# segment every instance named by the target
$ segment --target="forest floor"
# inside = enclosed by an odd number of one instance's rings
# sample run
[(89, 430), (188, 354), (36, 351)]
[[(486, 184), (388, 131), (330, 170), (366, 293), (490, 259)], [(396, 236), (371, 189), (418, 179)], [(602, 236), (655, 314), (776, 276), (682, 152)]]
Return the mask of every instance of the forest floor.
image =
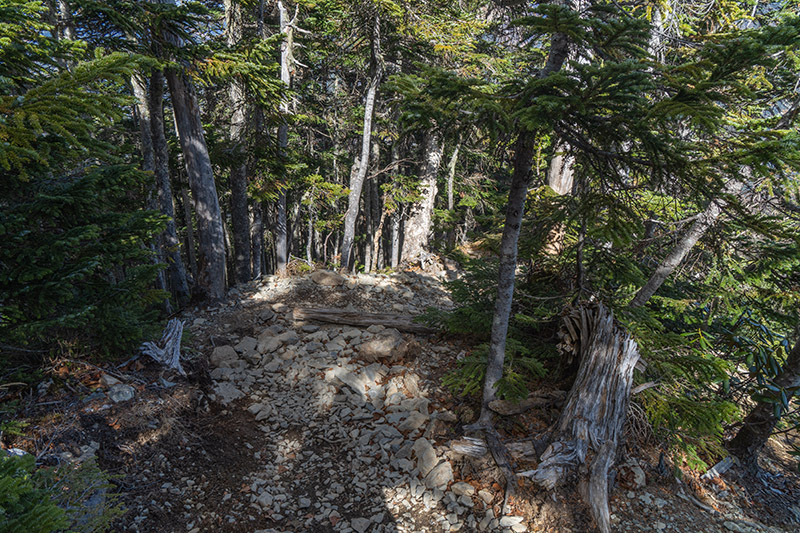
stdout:
[[(409, 273), (338, 278), (333, 273), (268, 279), (231, 292), (223, 305), (184, 313), (188, 380), (161, 371), (154, 362), (140, 358), (115, 368), (86, 367), (80, 382), (95, 391), (78, 399), (79, 387), (43, 387), (22, 413), (32, 424), (28, 436), (4, 443), (59, 460), (74, 460), (94, 454), (102, 468), (113, 474), (127, 512), (112, 529), (135, 532), (371, 532), (511, 531), (591, 532), (591, 520), (575, 491), (544, 492), (522, 481), (508, 515), (501, 516), (503, 479), (490, 457), (472, 458), (456, 453), (450, 446), (462, 436), (462, 425), (473, 422), (478, 408), (474, 400), (456, 397), (441, 386), (441, 377), (473, 348), (468, 339), (397, 332), (388, 324), (366, 328), (294, 322), (293, 309), (300, 307), (342, 308), (354, 311), (417, 314), (429, 306), (447, 309), (452, 305), (438, 277)], [(716, 532), (800, 531), (800, 479), (795, 462), (776, 439), (762, 461), (763, 472), (757, 477), (747, 477), (735, 468), (708, 482), (686, 471), (681, 482), (659, 465), (659, 451), (646, 431), (630, 431), (621, 455), (610, 506), (615, 531)], [(533, 468), (529, 435), (545, 430), (558, 416), (558, 409), (549, 407), (498, 419), (498, 428), (511, 449), (517, 471)], [(400, 357), (379, 353), (388, 342)], [(563, 383), (542, 383), (550, 391)], [(75, 372), (74, 364), (54, 371)]]

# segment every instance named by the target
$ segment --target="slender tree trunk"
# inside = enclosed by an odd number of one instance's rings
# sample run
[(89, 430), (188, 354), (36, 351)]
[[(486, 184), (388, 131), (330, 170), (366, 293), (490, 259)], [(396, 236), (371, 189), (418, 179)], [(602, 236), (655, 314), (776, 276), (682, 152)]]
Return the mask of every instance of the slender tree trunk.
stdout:
[[(459, 138), (447, 166), (448, 170), (447, 185), (447, 206), (452, 215), (455, 209), (454, 196), (454, 182), (457, 164), (461, 143), (461, 139)], [(453, 227), (448, 228), (446, 240), (448, 248), (453, 248), (455, 244), (455, 231)], [(451, 224), (455, 224), (454, 217), (451, 220)]]
[(341, 247), (341, 253), (342, 269), (353, 270), (355, 260), (353, 248), (362, 187), (369, 167), (369, 161), (374, 107), (377, 93), (383, 74), (383, 60), (380, 45), (380, 20), (377, 12), (374, 17), (371, 39), (372, 68), (373, 74), (366, 95), (361, 148), (358, 171), (351, 181), (349, 187), (348, 205), (344, 220), (344, 234)]
[(363, 233), (365, 237), (363, 246), (364, 250), (363, 258), (364, 272), (368, 273), (372, 271), (371, 258), (372, 260), (372, 232), (373, 218), (371, 196), (371, 191), (373, 184), (373, 180), (366, 180), (364, 184), (364, 228)]
[[(250, 223), (247, 194), (247, 160), (244, 148), (247, 128), (245, 90), (242, 80), (234, 79), (229, 86), (229, 98), (231, 110), (230, 139), (233, 144), (234, 160), (230, 172), (231, 189), (230, 210), (233, 235), (234, 253), (234, 283), (244, 283), (252, 279), (251, 262)], [(241, 41), (243, 29), (242, 12), (239, 0), (225, 0), (226, 40), (228, 47), (234, 47)]]
[[(769, 392), (774, 403), (763, 401), (759, 401), (744, 419), (743, 424), (736, 435), (728, 444), (728, 448), (747, 465), (751, 467), (757, 466), (758, 455), (764, 447), (773, 431), (778, 420), (775, 412), (776, 406), (782, 403), (781, 392)], [(798, 342), (790, 353), (778, 376), (774, 380), (774, 385), (779, 388), (790, 402), (800, 385), (800, 342)]]
[(714, 224), (722, 212), (722, 202), (715, 198), (709, 205), (653, 273), (646, 284), (640, 289), (629, 304), (629, 308), (638, 308), (646, 303), (680, 264), (697, 242)]
[(63, 39), (72, 40), (74, 41), (76, 37), (75, 32), (71, 9), (68, 0), (57, 0), (58, 12), (58, 38)]
[(400, 208), (394, 212), (392, 219), (391, 250), (391, 268), (395, 269), (398, 267), (400, 255), (401, 227), (401, 219), (402, 217)]
[[(164, 252), (167, 258), (169, 283), (170, 289), (178, 305), (182, 307), (190, 301), (190, 294), (185, 267), (180, 251), (180, 245), (175, 220), (175, 213), (169, 167), (169, 151), (164, 126), (163, 106), (164, 96), (164, 74), (160, 71), (155, 71), (151, 74), (149, 99), (148, 103), (154, 156), (154, 171), (160, 212), (168, 218), (163, 237)], [(191, 217), (187, 223), (191, 232)]]
[(254, 278), (260, 278), (264, 271), (263, 264), (263, 246), (264, 242), (263, 233), (263, 229), (262, 210), (259, 202), (254, 202), (251, 208), (252, 216), (251, 232), (252, 252), (252, 270)]
[(429, 248), (430, 235), (432, 230), (433, 215), (437, 186), (437, 176), (442, 157), (443, 147), (437, 131), (429, 131), (426, 136), (423, 160), (423, 166), (420, 173), (420, 191), (422, 199), (411, 206), (411, 213), (406, 223), (401, 255), (403, 261), (408, 262), (416, 260)]
[(514, 290), (517, 255), (517, 244), (521, 227), (528, 187), (531, 177), (531, 169), (535, 146), (535, 137), (531, 132), (520, 131), (515, 146), (514, 165), (503, 233), (500, 248), (500, 259), (498, 281), (498, 292), (495, 304), (487, 367), (483, 391), (483, 399), (480, 420), (484, 423), (491, 423), (491, 412), (488, 404), (496, 399), (496, 384), (502, 378), (507, 334)]
[[(284, 117), (278, 129), (278, 141), (279, 155), (283, 164), (284, 173), (282, 186), (280, 187), (279, 196), (276, 202), (277, 220), (275, 230), (277, 265), (277, 270), (280, 275), (285, 274), (289, 255), (286, 188), (288, 183), (286, 172), (286, 162), (288, 143), (288, 125), (286, 118), (289, 112), (289, 101), (285, 99), (280, 102), (279, 110)], [(284, 37), (281, 44), (281, 59), (280, 70), (281, 80), (287, 89), (291, 86), (290, 62), (292, 51), (292, 29), (287, 9), (282, 1), (278, 1), (279, 19), (280, 30)]]

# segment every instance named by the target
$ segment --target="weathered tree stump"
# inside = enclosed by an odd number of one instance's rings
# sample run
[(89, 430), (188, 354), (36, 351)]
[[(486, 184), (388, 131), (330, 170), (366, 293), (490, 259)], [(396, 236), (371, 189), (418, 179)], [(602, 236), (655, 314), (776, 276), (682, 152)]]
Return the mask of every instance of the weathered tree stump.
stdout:
[(550, 443), (542, 455), (540, 464), (533, 470), (521, 473), (549, 491), (563, 482), (569, 470), (585, 464), (588, 468), (588, 479), (583, 494), (600, 531), (606, 533), (610, 531), (607, 478), (624, 425), (631, 388), (634, 369), (639, 358), (638, 347), (626, 332), (614, 323), (613, 313), (600, 303), (592, 303), (575, 308), (565, 316), (565, 346), (571, 347), (580, 358), (578, 374), (559, 418), (552, 432)]

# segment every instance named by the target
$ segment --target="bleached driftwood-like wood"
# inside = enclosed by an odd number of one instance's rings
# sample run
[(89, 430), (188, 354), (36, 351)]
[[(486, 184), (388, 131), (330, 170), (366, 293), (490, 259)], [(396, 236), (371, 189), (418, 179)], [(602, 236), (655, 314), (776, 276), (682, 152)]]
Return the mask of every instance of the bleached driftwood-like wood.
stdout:
[(328, 308), (294, 308), (293, 313), (293, 318), (295, 322), (315, 321), (340, 325), (367, 327), (374, 325), (379, 325), (407, 332), (423, 334), (432, 334), (437, 330), (413, 322), (413, 316), (390, 313), (371, 313)]
[(564, 479), (568, 470), (588, 462), (589, 476), (585, 497), (599, 530), (605, 533), (610, 531), (607, 478), (609, 469), (613, 463), (625, 420), (631, 388), (634, 368), (639, 358), (638, 347), (626, 332), (615, 324), (612, 312), (600, 303), (581, 306), (569, 314), (569, 337), (565, 344), (572, 347), (580, 358), (578, 374), (563, 410), (554, 428), (550, 444), (544, 452), (536, 469), (518, 474), (528, 477), (546, 489), (552, 489)]
[(181, 320), (173, 319), (168, 322), (161, 340), (158, 344), (151, 342), (146, 342), (142, 344), (141, 349), (142, 352), (168, 368), (173, 369), (183, 376), (187, 376), (180, 362), (180, 349), (182, 333), (184, 324)]

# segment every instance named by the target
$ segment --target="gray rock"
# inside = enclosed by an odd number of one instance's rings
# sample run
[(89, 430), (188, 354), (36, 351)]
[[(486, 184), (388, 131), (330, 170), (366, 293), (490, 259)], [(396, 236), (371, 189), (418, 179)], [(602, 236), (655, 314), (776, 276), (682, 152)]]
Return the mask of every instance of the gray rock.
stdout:
[(452, 485), (450, 489), (455, 495), (460, 496), (472, 496), (475, 492), (475, 488), (471, 485), (465, 482), (457, 482)]
[(365, 533), (372, 523), (370, 519), (360, 517), (352, 519), (350, 523), (352, 528), (359, 533)]
[(378, 361), (385, 362), (393, 362), (403, 358), (409, 353), (409, 343), (403, 339), (402, 335), (397, 330), (389, 329), (377, 334), (372, 338), (359, 345), (358, 350), (362, 359), (369, 362), (374, 362)]
[(331, 287), (335, 286), (339, 286), (343, 284), (345, 280), (344, 277), (334, 272), (326, 270), (317, 270), (310, 275), (311, 279), (318, 285)]
[(209, 359), (212, 366), (217, 367), (232, 367), (231, 363), (239, 358), (235, 349), (230, 345), (215, 347)]
[(108, 392), (108, 396), (113, 402), (118, 403), (126, 401), (133, 399), (135, 395), (135, 391), (133, 387), (129, 385), (119, 383), (114, 385), (110, 388)]
[(257, 349), (260, 354), (266, 354), (274, 352), (283, 345), (282, 340), (277, 337), (267, 337), (259, 341)]
[(449, 461), (444, 460), (432, 469), (427, 475), (424, 480), (425, 486), (431, 489), (439, 488), (440, 489), (444, 489), (447, 485), (449, 483), (453, 481), (453, 472), (452, 467)]
[(103, 373), (100, 378), (100, 382), (102, 386), (108, 388), (120, 383), (122, 382), (118, 379), (105, 373)]
[(249, 353), (255, 353), (257, 346), (258, 342), (254, 337), (244, 336), (233, 348), (239, 353), (245, 355)]
[(437, 464), (439, 460), (433, 447), (429, 441), (423, 437), (415, 441), (413, 448), (412, 448), (417, 458), (417, 467), (422, 477), (425, 477)]
[(218, 396), (218, 400), (224, 405), (227, 405), (233, 401), (243, 397), (244, 395), (241, 390), (240, 390), (230, 382), (226, 381), (217, 384), (214, 389), (215, 394)]
[(429, 419), (428, 415), (416, 411), (412, 411), (397, 427), (397, 429), (402, 432), (410, 432), (418, 429), (427, 423)]
[(320, 328), (318, 325), (310, 324), (306, 324), (301, 327), (301, 328), (303, 332), (308, 333), (314, 333), (320, 330)]
[(508, 515), (502, 517), (499, 522), (501, 526), (506, 527), (512, 527), (523, 522), (524, 518), (520, 516), (512, 516)]

